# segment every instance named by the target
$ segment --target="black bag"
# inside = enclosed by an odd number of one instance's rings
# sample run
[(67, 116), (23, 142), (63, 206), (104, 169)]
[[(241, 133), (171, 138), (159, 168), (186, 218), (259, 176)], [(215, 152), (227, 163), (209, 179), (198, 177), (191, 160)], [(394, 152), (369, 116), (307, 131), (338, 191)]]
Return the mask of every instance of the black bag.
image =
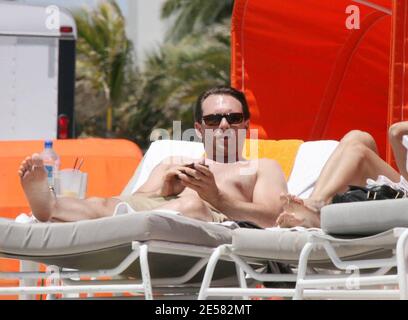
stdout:
[(248, 221), (236, 220), (235, 223), (237, 223), (239, 227), (244, 228), (259, 229), (263, 229), (263, 228), (254, 223), (250, 221)]
[(396, 199), (405, 197), (405, 193), (403, 190), (395, 189), (387, 185), (375, 186), (370, 188), (350, 185), (348, 191), (342, 194), (336, 194), (333, 198), (332, 203), (340, 203), (353, 202), (364, 201), (377, 200)]

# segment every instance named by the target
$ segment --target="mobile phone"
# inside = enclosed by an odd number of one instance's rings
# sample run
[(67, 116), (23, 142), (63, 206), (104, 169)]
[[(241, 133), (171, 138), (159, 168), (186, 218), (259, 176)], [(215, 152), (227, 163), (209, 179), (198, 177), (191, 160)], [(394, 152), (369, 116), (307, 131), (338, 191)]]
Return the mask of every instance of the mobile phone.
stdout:
[(194, 165), (194, 163), (190, 163), (192, 164), (183, 165), (186, 167), (193, 169), (195, 168)]

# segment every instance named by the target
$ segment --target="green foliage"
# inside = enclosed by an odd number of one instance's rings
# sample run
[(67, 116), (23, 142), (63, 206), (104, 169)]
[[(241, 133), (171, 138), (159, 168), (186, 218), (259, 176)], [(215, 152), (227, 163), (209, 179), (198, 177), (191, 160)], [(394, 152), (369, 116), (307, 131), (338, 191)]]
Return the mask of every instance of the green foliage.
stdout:
[(173, 120), (181, 120), (183, 129), (193, 128), (193, 107), (197, 98), (204, 90), (217, 85), (229, 85), (230, 63), (229, 32), (229, 24), (226, 20), (223, 24), (216, 25), (208, 29), (206, 34), (193, 34), (184, 38), (178, 44), (166, 43), (154, 52), (150, 54), (146, 62), (143, 74), (142, 94), (135, 104), (128, 106), (124, 111), (129, 117), (128, 127), (129, 131), (127, 135), (137, 141), (145, 149), (150, 143), (149, 138), (151, 131), (156, 128), (168, 129), (171, 133)]
[(127, 79), (127, 73), (132, 72), (131, 68), (130, 51), (132, 47), (130, 42), (127, 38), (125, 32), (125, 22), (120, 9), (117, 4), (112, 0), (100, 2), (95, 10), (88, 10), (84, 9), (78, 12), (74, 15), (77, 25), (78, 31), (77, 54), (78, 52), (77, 67), (77, 87), (81, 87), (81, 82), (90, 84), (92, 89), (103, 94), (106, 101), (105, 109), (112, 107), (114, 110), (120, 106), (124, 99), (123, 94)]
[(174, 23), (167, 33), (167, 39), (173, 41), (177, 42), (191, 33), (203, 32), (208, 27), (221, 22), (225, 19), (231, 17), (233, 5), (233, 0), (167, 0), (162, 7), (161, 16), (165, 19), (174, 19)]
[[(84, 135), (104, 135), (103, 114), (95, 112), (96, 108), (106, 110), (109, 105), (114, 107), (114, 135), (130, 139), (146, 150), (150, 143), (150, 135), (155, 128), (172, 129), (172, 120), (181, 120), (184, 128), (193, 128), (193, 107), (197, 98), (204, 90), (217, 85), (226, 85), (230, 83), (230, 22), (233, 0), (167, 0), (162, 7), (162, 18), (171, 21), (172, 25), (167, 35), (167, 41), (149, 54), (140, 72), (133, 67), (130, 57), (131, 44), (125, 34), (125, 23), (119, 8), (113, 0), (100, 2), (96, 11), (82, 10), (75, 15), (78, 27), (77, 104), (82, 109), (90, 108), (78, 120)], [(100, 108), (102, 100), (104, 107)]]

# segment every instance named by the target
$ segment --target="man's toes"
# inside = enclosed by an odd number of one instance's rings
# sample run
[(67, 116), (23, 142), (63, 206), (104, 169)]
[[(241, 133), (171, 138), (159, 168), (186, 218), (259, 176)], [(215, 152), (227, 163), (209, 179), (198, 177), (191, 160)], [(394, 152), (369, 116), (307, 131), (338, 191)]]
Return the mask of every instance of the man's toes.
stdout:
[(292, 201), (288, 198), (288, 200), (283, 204), (283, 208), (286, 213), (293, 212), (294, 210), (294, 202)]
[(278, 224), (280, 227), (284, 228), (288, 227), (288, 221), (291, 214), (286, 212), (282, 213), (278, 218), (279, 221)]
[(297, 218), (294, 214), (290, 216), (287, 221), (288, 227), (293, 227), (300, 226), (304, 225), (305, 221), (305, 219), (303, 219)]
[(288, 217), (284, 216), (286, 217), (282, 217), (282, 222), (281, 220), (280, 227), (283, 228), (288, 228), (290, 227), (289, 222), (289, 221)]
[(288, 203), (289, 201), (288, 194), (282, 192), (280, 195), (280, 200), (284, 203)]
[(20, 165), (20, 166), (18, 170), (20, 176), (23, 177), (24, 173), (30, 170), (31, 170), (31, 168), (29, 164), (28, 159), (25, 159)]
[(304, 219), (301, 219), (297, 217), (296, 216), (294, 213), (286, 213), (282, 214), (282, 220), (280, 224), (279, 225), (284, 228), (290, 228), (303, 225), (304, 223)]
[(30, 156), (27, 160), (26, 158), (26, 166), (28, 170), (31, 170), (33, 165), (33, 162), (31, 157)]
[(303, 205), (304, 203), (302, 199), (294, 195), (289, 195), (289, 198), (291, 202), (295, 202), (294, 203)]
[(23, 172), (27, 170), (27, 165), (22, 163), (19, 168), (18, 171), (19, 171)]
[(31, 169), (31, 157), (26, 157), (24, 161), (21, 164), (21, 166), (25, 167), (23, 168), (27, 170)]
[(304, 219), (300, 219), (294, 216), (292, 218), (291, 216), (290, 222), (293, 228), (293, 226), (299, 226), (303, 224), (305, 220)]
[(282, 214), (280, 214), (276, 220), (275, 225), (280, 226), (281, 223), (283, 218), (282, 219)]
[(43, 161), (40, 155), (38, 154), (33, 154), (32, 158), (32, 162), (34, 166), (38, 167), (42, 167), (43, 165)]

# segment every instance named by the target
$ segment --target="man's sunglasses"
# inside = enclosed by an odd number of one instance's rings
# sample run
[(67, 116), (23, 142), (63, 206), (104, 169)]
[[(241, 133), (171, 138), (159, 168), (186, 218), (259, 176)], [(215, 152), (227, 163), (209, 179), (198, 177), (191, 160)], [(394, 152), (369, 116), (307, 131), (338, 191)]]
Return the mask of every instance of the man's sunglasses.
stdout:
[(244, 120), (244, 116), (243, 113), (226, 113), (224, 114), (212, 114), (203, 116), (203, 120), (206, 125), (211, 126), (219, 126), (219, 125), (224, 117), (230, 125), (236, 124), (240, 124)]

